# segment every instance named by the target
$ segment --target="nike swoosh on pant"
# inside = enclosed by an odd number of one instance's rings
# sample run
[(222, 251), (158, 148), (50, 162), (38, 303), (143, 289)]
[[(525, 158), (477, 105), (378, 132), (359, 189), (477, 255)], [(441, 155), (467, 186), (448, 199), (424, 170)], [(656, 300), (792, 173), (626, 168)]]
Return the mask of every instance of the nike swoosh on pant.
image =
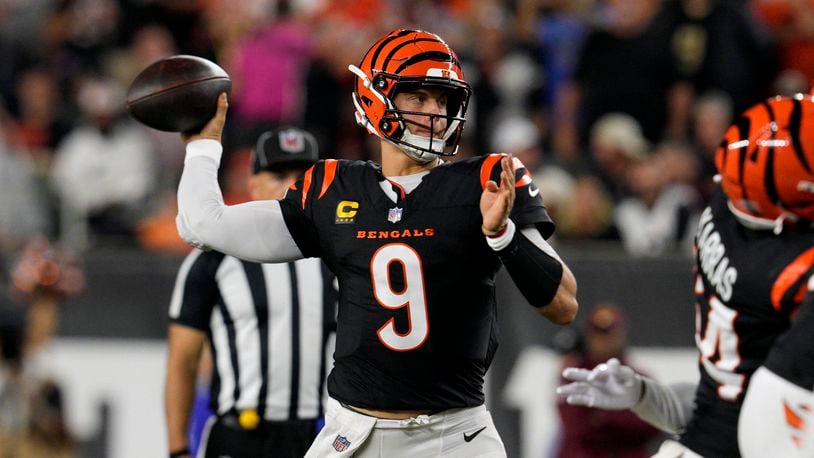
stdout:
[(473, 440), (476, 436), (486, 429), (486, 427), (482, 427), (482, 428), (478, 430), (473, 433), (468, 435), (464, 432), (464, 438), (465, 442), (469, 442)]

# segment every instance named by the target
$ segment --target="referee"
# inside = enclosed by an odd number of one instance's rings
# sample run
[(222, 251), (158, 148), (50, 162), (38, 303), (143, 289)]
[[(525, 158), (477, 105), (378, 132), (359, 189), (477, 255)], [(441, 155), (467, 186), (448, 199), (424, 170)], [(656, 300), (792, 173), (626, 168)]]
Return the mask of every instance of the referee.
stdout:
[[(317, 433), (317, 420), (323, 413), (324, 378), (330, 369), (337, 294), (332, 275), (318, 258), (278, 264), (261, 264), (248, 262), (214, 251), (195, 250), (187, 256), (178, 273), (169, 311), (168, 360), (165, 393), (165, 409), (170, 457), (186, 457), (190, 455), (187, 433), (201, 355), (207, 341), (211, 350), (213, 370), (210, 393), (210, 406), (215, 415), (208, 419), (202, 435), (197, 457), (303, 457)], [(301, 174), (319, 158), (315, 138), (309, 132), (289, 127), (264, 133), (259, 137), (252, 159), (252, 175), (249, 180), (249, 190), (252, 200), (279, 199)]]

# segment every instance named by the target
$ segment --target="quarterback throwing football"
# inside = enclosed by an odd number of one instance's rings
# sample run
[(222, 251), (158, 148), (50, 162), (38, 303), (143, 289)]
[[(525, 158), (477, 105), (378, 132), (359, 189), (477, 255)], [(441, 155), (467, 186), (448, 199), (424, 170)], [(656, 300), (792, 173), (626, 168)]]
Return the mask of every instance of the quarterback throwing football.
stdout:
[(497, 347), (495, 275), (502, 264), (530, 304), (553, 323), (568, 324), (577, 312), (575, 277), (546, 241), (555, 229), (527, 169), (511, 156), (493, 154), (456, 162), (445, 162), (443, 158), (456, 154), (471, 92), (456, 55), (438, 35), (417, 30), (396, 30), (376, 41), (357, 66), (348, 67), (357, 78), (353, 98), (358, 123), (381, 139), (381, 163), (324, 159), (307, 171), (282, 200), (225, 206), (216, 179), (221, 150), (220, 138), (228, 104), (224, 95), (218, 101), (218, 113), (199, 134), (188, 136), (185, 167), (179, 189), (178, 227), (183, 238), (195, 246), (207, 247), (251, 261), (274, 262), (320, 256), (339, 279), (340, 290), (335, 365), (329, 377), (326, 424), (307, 456), (407, 457), (424, 456), (465, 457), (504, 457), (507, 452), (484, 404), (483, 380)]

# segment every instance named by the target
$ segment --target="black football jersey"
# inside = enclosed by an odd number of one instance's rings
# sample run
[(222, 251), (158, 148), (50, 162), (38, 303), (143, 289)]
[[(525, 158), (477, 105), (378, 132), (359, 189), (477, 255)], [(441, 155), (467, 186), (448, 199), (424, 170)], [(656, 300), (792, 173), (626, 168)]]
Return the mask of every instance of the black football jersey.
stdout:
[[(397, 184), (387, 182), (398, 196), (394, 203), (379, 185), (384, 179), (379, 166), (371, 162), (336, 160), (319, 161), (290, 189), (281, 204), (286, 225), (305, 257), (321, 257), (339, 279), (340, 291), (335, 365), (327, 383), (330, 395), (341, 402), (365, 408), (397, 410), (440, 410), (481, 405), (484, 401), (482, 382), (497, 346), (495, 295), (495, 275), (501, 264), (496, 254), (487, 244), (481, 230), (480, 198), (487, 179), (499, 181), (501, 155), (490, 155), (436, 166), (424, 177), (418, 187), (406, 195)], [(536, 188), (525, 168), (518, 168), (516, 186), (517, 195), (511, 217), (518, 228), (536, 225), (546, 238), (555, 230)]]
[(807, 283), (814, 265), (814, 234), (788, 232), (779, 237), (770, 231), (752, 231), (740, 224), (728, 208), (725, 195), (718, 189), (712, 196), (710, 204), (702, 214), (695, 239), (696, 344), (699, 354), (700, 382), (696, 393), (694, 414), (680, 441), (699, 454), (709, 457), (738, 457), (737, 425), (740, 408), (751, 375), (763, 363), (776, 339), (789, 328), (791, 319), (798, 309), (807, 289)]

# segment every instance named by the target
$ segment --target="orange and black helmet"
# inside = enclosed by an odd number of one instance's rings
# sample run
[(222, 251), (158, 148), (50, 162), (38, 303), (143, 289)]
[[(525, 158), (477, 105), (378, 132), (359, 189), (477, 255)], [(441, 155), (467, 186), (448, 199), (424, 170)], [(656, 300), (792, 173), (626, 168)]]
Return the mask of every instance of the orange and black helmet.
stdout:
[(730, 127), (716, 153), (715, 160), (720, 177), (720, 183), (730, 202), (730, 207), (740, 220), (774, 228), (778, 233), (782, 228), (783, 221), (814, 222), (814, 98), (810, 95), (799, 94), (792, 97), (775, 97), (758, 104), (745, 111)]
[[(459, 60), (447, 44), (437, 35), (423, 31), (400, 29), (389, 33), (376, 42), (367, 52), (358, 66), (348, 66), (357, 77), (353, 96), (357, 122), (371, 133), (392, 142), (409, 155), (420, 162), (426, 162), (440, 155), (450, 156), (456, 153), (465, 121), (465, 115), (471, 91), (469, 84), (465, 80)], [(394, 104), (395, 94), (427, 86), (443, 89), (447, 98), (446, 114), (413, 113), (398, 110)], [(418, 114), (429, 117), (433, 125), (438, 117), (446, 119), (446, 131), (437, 138), (421, 137), (411, 134), (403, 114)]]

